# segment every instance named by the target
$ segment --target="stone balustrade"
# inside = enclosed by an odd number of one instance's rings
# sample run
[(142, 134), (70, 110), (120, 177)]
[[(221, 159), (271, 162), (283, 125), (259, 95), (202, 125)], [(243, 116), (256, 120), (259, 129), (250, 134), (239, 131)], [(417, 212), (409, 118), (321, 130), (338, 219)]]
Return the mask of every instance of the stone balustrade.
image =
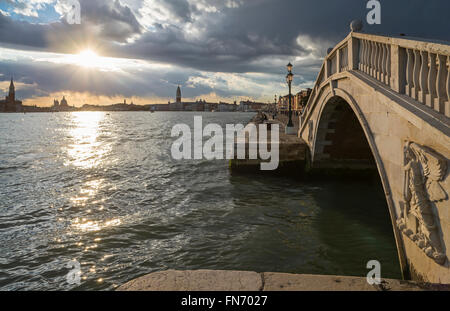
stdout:
[(306, 126), (303, 121), (320, 94), (321, 88), (332, 80), (337, 79), (339, 74), (351, 70), (362, 72), (375, 79), (397, 93), (403, 94), (445, 116), (450, 119), (450, 45), (446, 43), (412, 39), (405, 37), (388, 37), (355, 32), (351, 32), (347, 37), (328, 53), (322, 66), (308, 102), (301, 118), (301, 126)]
[(391, 46), (388, 44), (372, 41), (361, 39), (359, 42), (359, 60), (358, 69), (362, 71), (383, 83), (390, 86), (391, 67), (390, 63), (391, 61)]

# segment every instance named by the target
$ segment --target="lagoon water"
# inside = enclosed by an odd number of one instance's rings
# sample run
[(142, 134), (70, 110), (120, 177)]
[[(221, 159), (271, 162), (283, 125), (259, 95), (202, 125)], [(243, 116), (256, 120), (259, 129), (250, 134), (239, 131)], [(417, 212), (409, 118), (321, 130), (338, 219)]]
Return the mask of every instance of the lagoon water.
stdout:
[[(392, 229), (383, 192), (378, 182), (335, 182), (327, 181), (303, 182), (281, 177), (262, 177), (230, 174), (227, 161), (174, 161), (170, 154), (172, 126), (178, 123), (192, 124), (195, 113), (147, 112), (76, 112), (78, 113), (0, 114), (0, 290), (92, 290), (113, 289), (129, 280), (147, 273), (169, 269), (214, 269), (366, 276), (366, 263), (373, 259), (380, 261), (382, 277), (401, 278)], [(201, 113), (204, 123), (247, 123), (254, 114), (245, 113)], [(72, 260), (79, 261), (81, 270), (81, 284), (71, 284), (67, 281), (68, 263)]]

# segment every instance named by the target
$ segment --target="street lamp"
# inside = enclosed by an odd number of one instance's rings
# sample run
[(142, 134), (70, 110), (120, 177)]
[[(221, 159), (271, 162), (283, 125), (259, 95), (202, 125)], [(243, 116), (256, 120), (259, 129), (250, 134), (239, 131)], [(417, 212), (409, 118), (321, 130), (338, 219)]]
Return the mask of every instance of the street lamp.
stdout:
[(292, 72), (293, 66), (289, 61), (289, 65), (288, 63), (287, 68), (288, 72)]
[(278, 108), (277, 105), (277, 96), (275, 93), (274, 99), (273, 114), (274, 116), (275, 114), (276, 113)]
[(295, 134), (294, 127), (292, 120), (292, 102), (291, 87), (294, 75), (292, 72), (293, 66), (290, 62), (287, 66), (288, 73), (286, 77), (286, 81), (289, 87), (289, 112), (288, 114), (289, 118), (288, 123), (285, 129), (285, 133), (289, 135)]

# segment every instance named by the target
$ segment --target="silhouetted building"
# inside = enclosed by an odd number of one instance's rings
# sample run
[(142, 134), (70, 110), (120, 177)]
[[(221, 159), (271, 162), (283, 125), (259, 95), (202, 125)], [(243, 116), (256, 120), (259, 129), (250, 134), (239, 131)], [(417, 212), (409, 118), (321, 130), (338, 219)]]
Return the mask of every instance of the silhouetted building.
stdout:
[(239, 106), (239, 110), (243, 112), (254, 112), (264, 110), (268, 108), (268, 104), (264, 103), (257, 102), (253, 102), (248, 100), (246, 101), (241, 101)]
[(14, 83), (12, 77), (11, 80), (8, 94), (5, 98), (5, 100), (0, 100), (0, 111), (5, 112), (20, 112), (23, 110), (22, 101), (20, 101), (16, 100), (15, 93), (15, 88)]
[(176, 94), (176, 103), (181, 103), (181, 99), (182, 99), (181, 95), (181, 91), (180, 86), (178, 86)]
[(63, 98), (60, 103), (60, 107), (68, 107), (68, 103), (66, 99), (65, 100), (65, 96), (63, 96)]
[(302, 111), (303, 109), (306, 105), (312, 91), (313, 90), (309, 88), (305, 90), (303, 90), (301, 91), (294, 96), (294, 101), (293, 110), (296, 111)]
[(181, 90), (179, 85), (176, 91), (176, 102), (174, 103), (168, 103), (170, 112), (171, 111), (182, 111), (184, 110), (184, 106), (181, 100), (182, 99), (181, 94)]
[[(284, 95), (286, 96), (280, 96), (278, 104), (278, 110), (281, 111), (288, 111), (289, 109), (289, 95)], [(294, 110), (294, 95), (291, 95), (291, 109)]]
[(65, 97), (64, 95), (60, 102), (56, 99), (54, 99), (53, 105), (51, 108), (52, 111), (57, 111), (55, 112), (62, 111), (72, 111), (76, 108), (69, 106), (68, 102)]

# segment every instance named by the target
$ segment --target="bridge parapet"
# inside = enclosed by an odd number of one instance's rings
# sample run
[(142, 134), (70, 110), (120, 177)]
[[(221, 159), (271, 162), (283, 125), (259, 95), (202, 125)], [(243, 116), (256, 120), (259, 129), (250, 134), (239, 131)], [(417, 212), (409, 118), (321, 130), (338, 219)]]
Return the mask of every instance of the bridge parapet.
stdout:
[(450, 118), (450, 46), (445, 44), (426, 41), (378, 36), (356, 33), (352, 33), (352, 37), (357, 39), (359, 46), (358, 69), (387, 85), (400, 94), (404, 94), (446, 116)]
[(305, 108), (302, 119), (307, 115), (314, 102), (320, 94), (320, 88), (334, 78), (332, 77), (345, 71), (356, 70), (365, 73), (399, 94), (404, 94), (450, 119), (450, 45), (442, 43), (403, 37), (390, 37), (352, 32), (328, 53), (321, 68), (310, 98)]

